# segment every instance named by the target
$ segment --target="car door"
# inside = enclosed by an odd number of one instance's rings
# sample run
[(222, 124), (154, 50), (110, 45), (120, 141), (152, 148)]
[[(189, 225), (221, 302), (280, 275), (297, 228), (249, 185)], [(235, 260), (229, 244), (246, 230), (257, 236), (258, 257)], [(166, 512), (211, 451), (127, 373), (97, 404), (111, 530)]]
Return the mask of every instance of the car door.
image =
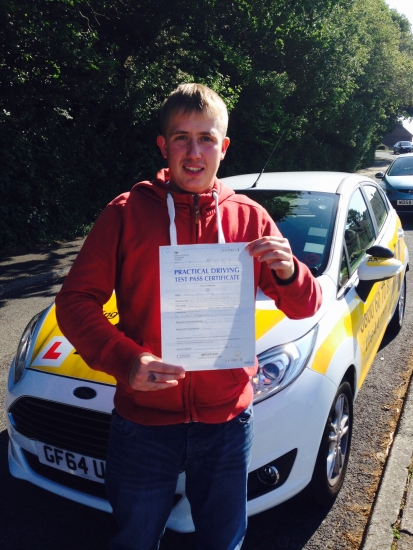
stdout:
[[(400, 220), (393, 210), (388, 208), (388, 203), (383, 196), (381, 191), (373, 185), (367, 183), (362, 186), (373, 215), (373, 219), (376, 223), (376, 231), (379, 235), (378, 240), (378, 244), (388, 248), (393, 252), (395, 258), (405, 264), (405, 252), (406, 248), (404, 240), (404, 232), (402, 228)], [(389, 312), (387, 317), (387, 321), (394, 310), (396, 306), (405, 274), (404, 269), (400, 274), (387, 280), (382, 282), (382, 295), (385, 289), (388, 302), (386, 305)]]
[[(354, 191), (349, 204), (345, 229), (343, 252), (340, 275), (340, 283), (344, 289), (351, 314), (351, 323), (353, 335), (357, 342), (361, 358), (360, 363), (359, 387), (360, 387), (373, 361), (387, 325), (390, 298), (386, 281), (375, 283), (364, 302), (357, 293), (357, 285), (358, 281), (357, 268), (365, 257), (367, 249), (376, 243), (379, 232), (379, 224), (384, 227), (387, 217), (387, 210), (384, 203), (382, 212), (378, 205), (370, 206), (370, 198), (376, 200), (373, 192), (373, 198), (359, 187)], [(376, 222), (375, 210), (380, 224)]]

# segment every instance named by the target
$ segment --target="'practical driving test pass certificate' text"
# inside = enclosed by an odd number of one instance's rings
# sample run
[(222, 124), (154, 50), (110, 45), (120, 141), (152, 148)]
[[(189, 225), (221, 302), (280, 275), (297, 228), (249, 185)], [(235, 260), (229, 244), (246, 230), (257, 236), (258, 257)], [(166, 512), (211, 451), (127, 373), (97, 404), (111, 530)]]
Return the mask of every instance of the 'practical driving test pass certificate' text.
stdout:
[(253, 259), (245, 249), (246, 243), (229, 243), (227, 244), (208, 244), (165, 246), (160, 247), (160, 268), (162, 347), (162, 360), (167, 363), (183, 366), (187, 370), (209, 370), (253, 366), (255, 362), (255, 308)]

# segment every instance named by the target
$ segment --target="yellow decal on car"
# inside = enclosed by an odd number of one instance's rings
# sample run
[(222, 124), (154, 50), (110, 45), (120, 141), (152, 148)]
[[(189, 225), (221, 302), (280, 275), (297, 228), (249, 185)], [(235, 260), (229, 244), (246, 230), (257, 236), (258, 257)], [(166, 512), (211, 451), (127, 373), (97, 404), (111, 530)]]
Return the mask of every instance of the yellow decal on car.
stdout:
[[(44, 321), (36, 341), (33, 353), (33, 359), (30, 368), (64, 376), (115, 385), (116, 381), (113, 377), (103, 372), (91, 369), (86, 364), (77, 352), (65, 337), (64, 337), (57, 324), (55, 312), (55, 308), (53, 305)], [(116, 324), (119, 319), (118, 313), (116, 307), (116, 301), (114, 293), (110, 299), (105, 305), (103, 309), (104, 314), (112, 324)]]
[(326, 374), (333, 357), (341, 343), (347, 338), (351, 337), (353, 333), (357, 331), (360, 324), (360, 315), (357, 307), (354, 307), (352, 311), (347, 311), (336, 323), (332, 328), (328, 335), (322, 343), (315, 354), (312, 364), (312, 369), (322, 374)]
[[(360, 388), (373, 362), (388, 324), (389, 318), (394, 309), (399, 294), (404, 273), (404, 271), (397, 276), (375, 283), (365, 303), (356, 295), (351, 303), (353, 310), (346, 309), (338, 320), (332, 324), (332, 328), (316, 352), (312, 365), (312, 369), (323, 374), (326, 374), (333, 358), (341, 343), (347, 338), (355, 338), (360, 351), (362, 368), (359, 381)], [(402, 245), (403, 238), (399, 238), (400, 221), (398, 219), (391, 238), (388, 242), (383, 244), (393, 250), (396, 258), (404, 263), (406, 247)], [(366, 264), (370, 266), (385, 265), (393, 260), (373, 257)]]
[[(37, 338), (33, 354), (33, 358), (30, 368), (64, 376), (110, 384), (116, 384), (115, 378), (100, 371), (90, 369), (70, 343), (62, 334), (56, 322), (55, 307), (53, 306), (43, 324)], [(256, 309), (256, 339), (260, 338), (280, 322), (286, 315), (279, 310)], [(115, 294), (104, 307), (103, 313), (112, 324), (116, 324), (119, 318), (116, 306)]]
[(392, 258), (388, 259), (377, 257), (372, 256), (366, 261), (366, 265), (370, 267), (385, 266), (392, 266), (394, 262)]
[(260, 338), (275, 326), (286, 317), (284, 313), (277, 309), (268, 309), (263, 310), (257, 309), (255, 313), (256, 331), (256, 341)]
[(347, 310), (335, 324), (316, 352), (311, 368), (325, 375), (340, 344), (347, 338), (355, 338), (360, 351), (362, 368), (359, 381), (360, 388), (373, 362), (387, 326), (390, 315), (393, 310), (397, 295), (398, 276), (375, 284), (365, 303), (356, 296), (353, 302), (354, 306), (352, 311)]

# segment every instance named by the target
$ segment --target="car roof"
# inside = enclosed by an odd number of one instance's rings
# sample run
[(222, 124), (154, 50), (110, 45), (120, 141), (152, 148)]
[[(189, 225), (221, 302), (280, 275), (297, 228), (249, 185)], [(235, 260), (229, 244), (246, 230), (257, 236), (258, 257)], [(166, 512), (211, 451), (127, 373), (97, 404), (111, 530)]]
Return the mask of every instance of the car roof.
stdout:
[(413, 157), (413, 153), (405, 153), (401, 156), (398, 156), (397, 158), (393, 160), (393, 163), (401, 159), (408, 157)]
[[(254, 189), (263, 190), (295, 190), (319, 192), (336, 193), (343, 194), (347, 188), (352, 188), (358, 183), (364, 181), (375, 182), (366, 176), (341, 172), (317, 171), (298, 172), (281, 172), (263, 173), (260, 178), (257, 185)], [(227, 186), (235, 190), (245, 190), (250, 189), (258, 178), (259, 174), (246, 174), (224, 178), (221, 179)]]

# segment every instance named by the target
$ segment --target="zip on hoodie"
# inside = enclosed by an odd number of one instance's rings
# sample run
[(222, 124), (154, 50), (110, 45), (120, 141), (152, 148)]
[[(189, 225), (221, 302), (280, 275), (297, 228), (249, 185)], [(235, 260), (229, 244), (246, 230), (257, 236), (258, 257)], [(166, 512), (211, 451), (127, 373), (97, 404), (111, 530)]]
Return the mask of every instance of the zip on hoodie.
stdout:
[[(196, 243), (198, 243), (199, 225), (200, 220), (199, 199), (199, 195), (194, 193), (193, 197), (194, 205), (195, 223), (195, 227)], [(187, 384), (187, 393), (189, 418), (191, 422), (193, 419), (191, 407), (191, 398), (190, 393), (191, 395), (192, 377), (192, 373), (188, 372), (186, 376), (188, 381)]]
[(198, 242), (199, 226), (200, 217), (199, 204), (199, 195), (195, 194), (194, 196), (193, 194), (194, 204), (195, 219), (196, 239), (196, 243)]

